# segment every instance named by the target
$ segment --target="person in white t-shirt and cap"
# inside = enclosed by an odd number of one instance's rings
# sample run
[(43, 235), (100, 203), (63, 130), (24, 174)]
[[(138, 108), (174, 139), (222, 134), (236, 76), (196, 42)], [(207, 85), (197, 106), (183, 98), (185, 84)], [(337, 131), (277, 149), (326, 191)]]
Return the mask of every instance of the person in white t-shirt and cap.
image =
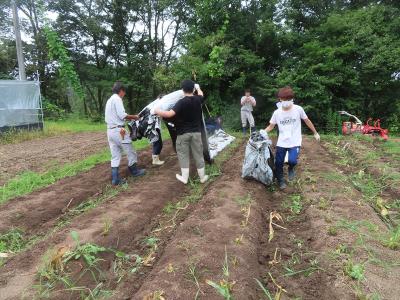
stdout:
[(300, 151), (300, 148), (302, 143), (301, 120), (303, 120), (313, 133), (316, 140), (320, 142), (320, 137), (313, 124), (306, 114), (303, 108), (299, 105), (295, 105), (293, 101), (294, 97), (294, 93), (291, 87), (288, 86), (283, 88), (279, 89), (278, 94), (279, 101), (277, 110), (275, 110), (271, 118), (269, 126), (265, 130), (268, 132), (272, 131), (277, 124), (278, 126), (279, 134), (276, 147), (275, 162), (275, 172), (278, 183), (280, 189), (286, 189), (286, 184), (284, 178), (284, 174), (283, 170), (286, 153), (288, 153), (288, 176), (289, 182), (295, 178), (295, 168)]

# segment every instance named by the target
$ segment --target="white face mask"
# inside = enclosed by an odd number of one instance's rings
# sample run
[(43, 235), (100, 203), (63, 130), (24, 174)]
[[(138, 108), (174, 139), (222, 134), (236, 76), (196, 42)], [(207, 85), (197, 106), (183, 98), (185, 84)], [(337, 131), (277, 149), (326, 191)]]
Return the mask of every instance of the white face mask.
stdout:
[(291, 100), (285, 101), (281, 101), (282, 108), (289, 108), (293, 103), (293, 99)]

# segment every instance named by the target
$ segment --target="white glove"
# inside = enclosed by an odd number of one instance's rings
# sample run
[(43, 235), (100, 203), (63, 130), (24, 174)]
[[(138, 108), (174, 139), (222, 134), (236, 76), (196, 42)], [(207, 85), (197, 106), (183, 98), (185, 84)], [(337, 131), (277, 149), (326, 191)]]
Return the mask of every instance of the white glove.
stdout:
[(316, 134), (315, 132), (314, 137), (316, 140), (316, 141), (320, 142), (320, 136), (317, 132)]
[(260, 129), (260, 134), (264, 139), (268, 139), (268, 132), (267, 134), (266, 130), (262, 129), (261, 131)]

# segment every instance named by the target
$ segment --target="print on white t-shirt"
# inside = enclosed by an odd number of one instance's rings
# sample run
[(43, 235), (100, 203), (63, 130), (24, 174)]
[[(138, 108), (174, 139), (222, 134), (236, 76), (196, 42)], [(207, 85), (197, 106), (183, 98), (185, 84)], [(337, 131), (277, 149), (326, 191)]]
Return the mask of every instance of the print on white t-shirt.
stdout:
[(282, 108), (275, 110), (271, 118), (270, 123), (278, 125), (279, 133), (278, 141), (277, 146), (285, 148), (289, 148), (301, 146), (302, 141), (301, 126), (301, 121), (308, 118), (303, 108), (297, 105), (293, 105), (291, 109), (285, 112)]

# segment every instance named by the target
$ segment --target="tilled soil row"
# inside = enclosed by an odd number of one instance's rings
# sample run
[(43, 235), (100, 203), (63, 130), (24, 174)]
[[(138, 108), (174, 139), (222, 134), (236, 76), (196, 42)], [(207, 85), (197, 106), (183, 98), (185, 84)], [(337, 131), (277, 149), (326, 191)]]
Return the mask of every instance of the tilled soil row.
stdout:
[[(47, 187), (25, 196), (15, 198), (0, 206), (0, 234), (4, 234), (9, 230), (13, 228), (18, 228), (22, 230), (25, 239), (34, 236), (45, 234), (61, 219), (71, 210), (90, 199), (100, 197), (110, 184), (111, 177), (109, 163), (104, 163), (95, 167), (88, 171), (75, 176), (63, 179)], [(138, 152), (140, 165), (148, 168), (151, 167), (151, 149)], [(129, 176), (125, 160), (124, 159), (120, 170), (121, 176)], [(171, 155), (173, 151), (169, 143), (167, 143), (163, 155)]]
[(379, 152), (375, 152), (373, 144), (366, 142), (363, 143), (354, 139), (346, 139), (338, 143), (326, 142), (322, 143), (323, 148), (332, 155), (335, 161), (340, 161), (341, 169), (349, 178), (349, 182), (352, 182), (354, 187), (362, 193), (365, 189), (365, 195), (366, 200), (380, 218), (386, 223), (389, 228), (398, 226), (400, 223), (400, 210), (396, 202), (400, 197), (400, 188), (397, 183), (400, 174), (398, 169), (391, 162), (389, 158), (385, 157)]
[[(321, 215), (312, 212), (310, 202), (304, 197), (307, 193), (303, 190), (302, 183), (307, 176), (304, 171), (310, 163), (316, 159), (313, 154), (315, 150), (308, 147), (303, 147), (299, 159), (299, 165), (296, 170), (297, 179), (289, 184), (288, 188), (284, 191), (275, 191), (269, 192), (270, 200), (264, 203), (265, 228), (260, 239), (258, 258), (263, 271), (261, 281), (271, 294), (272, 298), (277, 297), (281, 299), (322, 299), (326, 300), (335, 299), (344, 299), (345, 291), (331, 284), (335, 278), (330, 265), (320, 260), (319, 255), (327, 249), (317, 249), (314, 243), (320, 239), (320, 229)], [(272, 216), (277, 213), (282, 219), (282, 221)], [(269, 228), (272, 221), (273, 237)], [(322, 191), (326, 186), (322, 185)]]
[(167, 299), (196, 299), (196, 295), (201, 299), (221, 299), (221, 295), (205, 281), (210, 280), (217, 284), (232, 285), (232, 294), (235, 299), (259, 299), (260, 291), (254, 278), (259, 278), (260, 272), (257, 253), (259, 237), (266, 228), (262, 215), (261, 202), (267, 201), (265, 187), (255, 182), (244, 182), (240, 175), (240, 167), (242, 163), (244, 146), (224, 165), (222, 175), (210, 187), (191, 213), (178, 227), (174, 235), (170, 240), (160, 259), (156, 264), (144, 283), (137, 292), (131, 295), (131, 299), (152, 299), (155, 295), (160, 294)]
[[(400, 188), (397, 183), (400, 173), (400, 165), (397, 160), (385, 154), (380, 148), (380, 146), (374, 146), (378, 141), (371, 142), (361, 141), (354, 139), (344, 139), (335, 146), (341, 147), (343, 152), (352, 159), (353, 165), (351, 165), (347, 168), (358, 172), (360, 168), (364, 168), (364, 170), (373, 176), (377, 180), (384, 180), (386, 196), (391, 197), (394, 199), (400, 197)], [(332, 153), (332, 147), (327, 149)]]
[[(335, 164), (335, 159), (318, 144), (305, 139), (298, 176), (299, 180), (284, 192), (270, 192), (256, 182), (241, 181), (237, 166), (242, 162), (243, 150), (235, 155), (225, 167), (223, 175), (209, 190), (188, 218), (182, 222), (144, 283), (136, 293), (132, 295), (132, 299), (154, 299), (160, 296), (170, 299), (222, 299), (216, 290), (210, 286), (209, 280), (231, 290), (231, 295), (236, 299), (259, 299), (264, 297), (254, 278), (258, 278), (274, 297), (280, 295), (281, 299), (346, 299), (380, 297), (384, 299), (395, 299), (400, 292), (396, 285), (399, 279), (398, 253), (383, 246), (372, 234), (386, 233), (385, 225), (370, 207), (362, 202), (362, 194), (354, 188), (350, 182), (335, 180), (335, 174), (344, 174)], [(268, 228), (271, 214), (278, 213), (285, 223), (273, 218), (274, 234), (271, 241)], [(237, 205), (247, 196), (252, 200), (250, 206)], [(369, 232), (369, 225), (373, 224), (373, 233)]]
[[(329, 273), (330, 279), (330, 284), (326, 294), (320, 299), (352, 299), (356, 296), (360, 298), (379, 295), (381, 299), (395, 299), (400, 293), (400, 288), (396, 284), (400, 279), (400, 269), (398, 265), (398, 252), (383, 246), (381, 242), (372, 236), (384, 236), (387, 232), (386, 226), (371, 207), (363, 201), (363, 195), (352, 186), (351, 182), (346, 179), (334, 180), (335, 174), (343, 175), (343, 167), (335, 164), (337, 160), (335, 156), (331, 156), (324, 148), (306, 139), (303, 144), (306, 158), (303, 176), (302, 193), (306, 201), (310, 203), (305, 213), (315, 231), (310, 241), (309, 248), (316, 253), (316, 257), (320, 262), (321, 267)], [(345, 269), (357, 263), (363, 266), (364, 272), (360, 280), (351, 279), (353, 269)], [(369, 229), (372, 225), (374, 229)]]
[(16, 175), (25, 171), (42, 172), (51, 167), (79, 160), (107, 148), (107, 138), (105, 132), (81, 132), (83, 133), (64, 134), (60, 136), (32, 140), (16, 144), (0, 145), (0, 185), (2, 185), (10, 179), (15, 177)]
[[(336, 289), (331, 287), (331, 277), (325, 272), (316, 272), (308, 277), (288, 278), (277, 272), (282, 261), (290, 259), (297, 248), (295, 241), (303, 239), (302, 247), (307, 247), (314, 239), (317, 228), (313, 228), (309, 218), (305, 216), (289, 223), (282, 224), (286, 229), (275, 228), (275, 237), (269, 243), (269, 217), (271, 212), (282, 212), (282, 201), (288, 194), (280, 192), (271, 192), (257, 182), (241, 180), (239, 168), (242, 162), (244, 149), (240, 149), (224, 167), (223, 174), (207, 192), (188, 218), (182, 222), (159, 260), (138, 292), (132, 295), (132, 299), (152, 299), (159, 294), (168, 299), (221, 299), (221, 295), (210, 285), (210, 281), (229, 288), (234, 299), (260, 299), (266, 297), (255, 279), (259, 279), (274, 296), (277, 286), (266, 273), (271, 272), (271, 277), (286, 288), (287, 292), (281, 296), (283, 300), (300, 295), (304, 299), (339, 299)], [(304, 257), (310, 259), (315, 253), (304, 253)], [(279, 258), (279, 262), (274, 260), (274, 253), (278, 253)], [(289, 188), (287, 193), (295, 192), (295, 188)], [(307, 265), (303, 261), (297, 267)]]
[[(75, 243), (72, 239), (70, 233), (74, 230), (78, 235), (81, 243), (91, 242), (105, 247), (118, 249), (124, 251), (129, 250), (130, 246), (142, 238), (147, 227), (169, 200), (178, 198), (185, 194), (185, 187), (176, 183), (175, 172), (178, 168), (177, 160), (169, 154), (163, 167), (150, 169), (146, 176), (130, 183), (129, 188), (97, 207), (73, 219), (70, 224), (66, 226), (60, 231), (31, 247), (29, 251), (23, 252), (13, 257), (1, 268), (0, 281), (0, 294), (3, 299), (19, 299), (24, 295), (29, 299), (34, 293), (29, 289), (34, 284), (37, 270), (41, 264), (41, 258), (48, 249), (64, 246), (72, 248)], [(55, 299), (71, 298), (67, 293), (56, 294)], [(109, 224), (107, 235), (103, 235), (106, 222)], [(166, 148), (166, 152), (172, 153), (170, 146)], [(105, 180), (100, 176), (96, 175), (99, 181)], [(103, 176), (109, 181), (109, 175)]]

